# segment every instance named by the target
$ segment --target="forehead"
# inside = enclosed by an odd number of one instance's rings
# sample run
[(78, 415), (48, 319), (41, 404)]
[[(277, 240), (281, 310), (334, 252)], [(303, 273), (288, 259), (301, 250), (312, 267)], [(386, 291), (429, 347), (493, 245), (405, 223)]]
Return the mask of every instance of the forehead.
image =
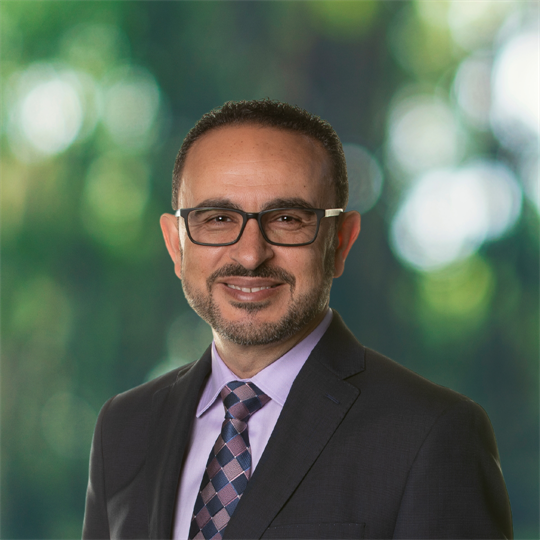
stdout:
[[(336, 198), (331, 181), (331, 169), (329, 155), (320, 142), (306, 135), (286, 130), (255, 125), (226, 126), (212, 130), (199, 139), (189, 150), (182, 173), (180, 192), (180, 206), (197, 205), (208, 199), (228, 199), (241, 205), (259, 206), (271, 199), (301, 198), (318, 207)], [(244, 210), (255, 211), (256, 207)]]

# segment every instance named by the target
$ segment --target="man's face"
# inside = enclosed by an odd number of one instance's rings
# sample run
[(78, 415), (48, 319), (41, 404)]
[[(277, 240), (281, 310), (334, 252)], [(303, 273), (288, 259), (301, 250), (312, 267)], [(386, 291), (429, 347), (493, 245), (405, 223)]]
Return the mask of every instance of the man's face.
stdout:
[[(249, 220), (238, 243), (228, 246), (212, 247), (193, 244), (189, 239), (182, 219), (180, 225), (181, 260), (177, 273), (182, 280), (185, 295), (193, 309), (222, 337), (242, 345), (260, 345), (282, 341), (317, 324), (328, 306), (330, 287), (335, 273), (334, 260), (335, 218), (322, 220), (318, 236), (313, 244), (299, 247), (273, 246), (263, 239), (256, 220)], [(276, 129), (256, 126), (237, 126), (217, 129), (205, 134), (190, 150), (183, 170), (179, 200), (180, 209), (200, 206), (235, 207), (247, 212), (259, 212), (265, 209), (305, 205), (315, 208), (333, 208), (336, 198), (330, 179), (330, 167), (326, 152), (318, 142), (304, 135)]]

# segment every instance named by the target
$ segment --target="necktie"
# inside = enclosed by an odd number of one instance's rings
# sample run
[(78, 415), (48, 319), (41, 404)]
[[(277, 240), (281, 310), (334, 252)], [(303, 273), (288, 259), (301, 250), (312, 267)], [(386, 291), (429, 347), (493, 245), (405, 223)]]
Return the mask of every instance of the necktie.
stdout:
[(221, 395), (225, 409), (225, 417), (220, 434), (210, 454), (195, 505), (189, 534), (189, 538), (195, 540), (221, 540), (225, 529), (246, 487), (251, 474), (251, 452), (248, 434), (247, 423), (250, 417), (270, 400), (255, 384), (237, 381), (232, 381), (223, 388)]

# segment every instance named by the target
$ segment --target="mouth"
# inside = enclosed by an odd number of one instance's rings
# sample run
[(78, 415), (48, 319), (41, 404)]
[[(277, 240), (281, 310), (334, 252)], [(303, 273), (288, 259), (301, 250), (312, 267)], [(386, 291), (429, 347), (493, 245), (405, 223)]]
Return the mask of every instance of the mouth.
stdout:
[(271, 298), (281, 290), (284, 283), (273, 279), (265, 278), (252, 278), (236, 276), (231, 276), (218, 281), (218, 286), (223, 287), (229, 297), (236, 302), (258, 302), (265, 301)]
[(292, 295), (295, 288), (295, 277), (281, 268), (267, 267), (260, 267), (253, 271), (248, 270), (239, 265), (229, 264), (214, 272), (207, 280), (207, 288), (210, 295), (213, 288), (221, 292), (233, 304), (266, 304), (276, 299), (288, 289)]
[(227, 283), (226, 282), (227, 287), (228, 287), (235, 290), (241, 291), (247, 293), (254, 293), (263, 290), (271, 289), (277, 287), (278, 285), (267, 286), (257, 287), (242, 287), (235, 285)]

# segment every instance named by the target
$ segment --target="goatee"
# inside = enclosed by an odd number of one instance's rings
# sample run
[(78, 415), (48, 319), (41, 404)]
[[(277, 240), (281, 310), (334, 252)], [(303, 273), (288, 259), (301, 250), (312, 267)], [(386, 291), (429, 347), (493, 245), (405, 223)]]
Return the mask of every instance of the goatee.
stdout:
[[(327, 307), (333, 276), (333, 261), (325, 261), (323, 281), (320, 286), (302, 295), (295, 297), (296, 279), (293, 275), (281, 268), (262, 265), (254, 270), (248, 270), (238, 264), (229, 264), (214, 272), (207, 280), (207, 295), (195, 290), (183, 276), (182, 285), (187, 300), (196, 313), (203, 319), (222, 337), (236, 344), (245, 346), (264, 345), (283, 341), (298, 333), (322, 312)], [(213, 297), (212, 287), (216, 279), (234, 276), (260, 278), (270, 278), (289, 285), (292, 300), (287, 311), (280, 320), (273, 322), (258, 322), (255, 318), (256, 313), (266, 308), (270, 303), (269, 301), (255, 302), (231, 302), (232, 306), (245, 312), (249, 319), (241, 322), (233, 322), (225, 320)]]

